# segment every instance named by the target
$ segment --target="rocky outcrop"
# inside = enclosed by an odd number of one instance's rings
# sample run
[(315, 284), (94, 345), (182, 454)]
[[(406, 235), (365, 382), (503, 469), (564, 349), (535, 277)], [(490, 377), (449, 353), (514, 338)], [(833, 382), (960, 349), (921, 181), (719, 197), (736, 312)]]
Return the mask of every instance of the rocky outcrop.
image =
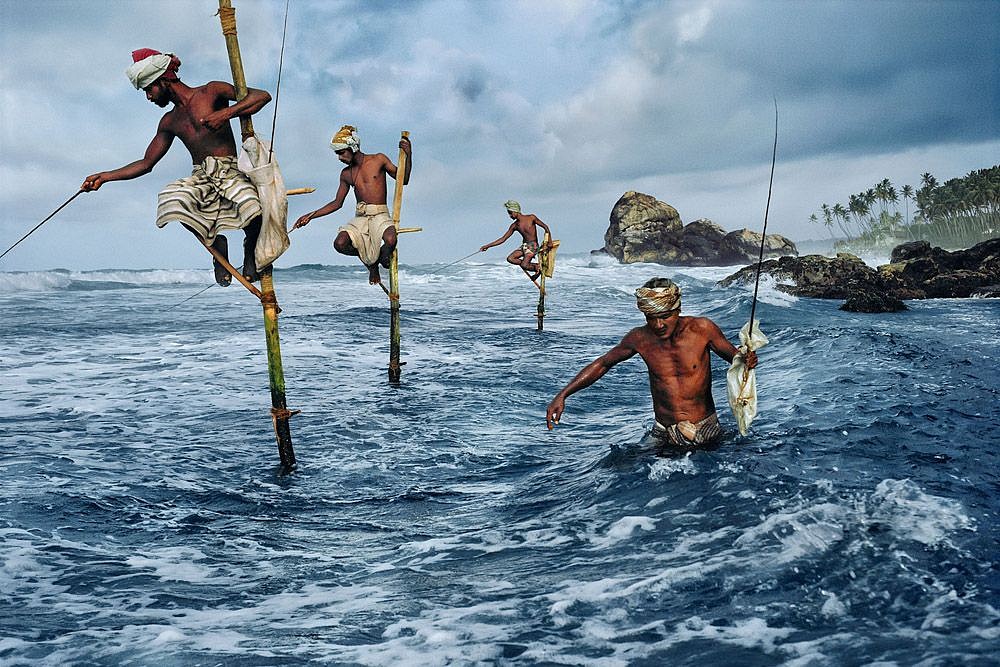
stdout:
[[(738, 264), (757, 260), (762, 236), (746, 229), (728, 233), (720, 226), (708, 219), (701, 219), (686, 225), (682, 224), (678, 213), (673, 207), (646, 194), (630, 191), (622, 196), (612, 209), (609, 227), (605, 234), (605, 251), (623, 263), (650, 262), (673, 265), (701, 266)], [(765, 239), (765, 258), (798, 253), (793, 242), (779, 235), (768, 235)]]
[[(760, 272), (774, 277), (777, 289), (798, 296), (822, 298), (849, 299), (843, 309), (858, 312), (888, 312), (900, 310), (901, 300), (910, 299), (967, 297), (972, 296), (1000, 296), (1000, 238), (986, 241), (966, 250), (948, 252), (922, 241), (903, 244), (892, 251), (891, 263), (872, 269), (854, 255), (842, 253), (833, 258), (816, 255), (800, 257), (783, 257), (763, 262)], [(721, 281), (719, 285), (750, 284), (755, 278), (756, 266), (751, 264)]]
[(605, 250), (620, 261), (625, 263), (642, 262), (656, 262), (661, 248), (673, 245), (673, 240), (682, 228), (680, 216), (673, 207), (646, 194), (630, 191), (624, 194), (613, 207), (610, 217), (610, 224), (605, 234)]

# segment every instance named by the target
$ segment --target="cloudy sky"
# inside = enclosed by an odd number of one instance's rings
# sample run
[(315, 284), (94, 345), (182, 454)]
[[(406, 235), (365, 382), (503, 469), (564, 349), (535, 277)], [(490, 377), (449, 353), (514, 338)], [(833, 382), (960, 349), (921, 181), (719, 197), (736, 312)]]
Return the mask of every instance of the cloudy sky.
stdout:
[[(327, 142), (343, 122), (358, 126), (365, 152), (385, 152), (396, 161), (400, 129), (412, 132), (415, 170), (404, 198), (403, 222), (426, 230), (403, 238), (402, 263), (452, 261), (500, 235), (508, 223), (501, 203), (512, 197), (552, 226), (568, 252), (601, 247), (611, 206), (627, 189), (646, 192), (675, 206), (685, 222), (707, 217), (729, 230), (762, 225), (773, 136), (773, 97), (779, 105), (779, 148), (769, 230), (799, 240), (825, 236), (806, 221), (822, 202), (836, 203), (884, 178), (916, 185), (926, 170), (943, 180), (1000, 162), (1000, 3), (990, 0), (965, 2), (657, 0), (410, 0), (291, 0), (275, 137), (277, 153), (287, 185), (317, 187), (317, 193), (290, 199), (291, 220), (333, 199), (340, 167)], [(0, 1), (0, 246), (7, 247), (77, 190), (84, 176), (141, 158), (161, 113), (124, 76), (131, 50), (145, 46), (179, 54), (181, 78), (192, 85), (230, 76), (214, 0)], [(0, 270), (202, 267), (206, 254), (176, 223), (160, 231), (154, 225), (156, 193), (166, 182), (190, 173), (190, 158), (179, 141), (150, 175), (82, 195), (3, 260)], [(234, 0), (249, 85), (275, 92), (284, 0)], [(298, 231), (280, 265), (354, 262), (334, 254), (329, 243), (350, 215), (343, 210)], [(272, 105), (255, 120), (258, 131), (270, 136)]]

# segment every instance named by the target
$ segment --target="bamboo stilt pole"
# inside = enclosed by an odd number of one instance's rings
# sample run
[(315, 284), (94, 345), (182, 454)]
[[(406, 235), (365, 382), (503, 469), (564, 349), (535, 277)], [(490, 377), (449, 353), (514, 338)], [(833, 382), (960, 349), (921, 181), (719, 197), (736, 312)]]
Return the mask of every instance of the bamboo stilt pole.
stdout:
[[(272, 404), (271, 413), (282, 468), (286, 472), (294, 468), (296, 462), (289, 427), (289, 418), (296, 413), (287, 409), (277, 318), (280, 311), (274, 290), (271, 270), (267, 269), (261, 276), (261, 301), (263, 312), (268, 361), (269, 383)], [(219, 0), (219, 17), (225, 39), (238, 101), (247, 95), (247, 89), (237, 35), (235, 13), (230, 0)], [(242, 139), (246, 139), (255, 134), (250, 116), (240, 117)]]
[[(544, 301), (545, 297), (546, 262), (548, 261), (547, 250), (543, 250), (538, 257), (538, 264), (540, 272), (538, 285), (539, 291), (539, 298), (536, 311), (537, 325), (537, 331), (543, 331), (543, 325), (545, 313), (545, 305)], [(547, 248), (551, 238), (547, 232), (544, 236), (543, 248)]]
[[(398, 249), (391, 254), (389, 273), (390, 325), (390, 354), (388, 372), (388, 376), (390, 384), (398, 384), (401, 376), (400, 351), (401, 336), (400, 327), (400, 307), (398, 283)], [(407, 164), (407, 157), (405, 152), (400, 149), (394, 195), (392, 220), (397, 232), (397, 240), (400, 227), (400, 214), (403, 190)], [(409, 132), (403, 130), (400, 135), (404, 138), (409, 137)]]

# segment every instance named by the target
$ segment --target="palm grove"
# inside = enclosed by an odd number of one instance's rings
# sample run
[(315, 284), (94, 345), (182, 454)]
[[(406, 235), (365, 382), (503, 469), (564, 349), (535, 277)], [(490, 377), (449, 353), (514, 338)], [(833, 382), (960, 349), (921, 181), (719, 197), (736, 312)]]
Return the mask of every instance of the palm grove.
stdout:
[(835, 245), (837, 249), (861, 251), (883, 249), (908, 240), (925, 240), (939, 246), (955, 248), (966, 247), (1000, 234), (1000, 165), (971, 172), (963, 177), (951, 179), (940, 185), (931, 173), (921, 175), (921, 186), (917, 191), (909, 184), (897, 189), (887, 178), (865, 191), (849, 196), (847, 205), (822, 203), (818, 216), (815, 212), (808, 218), (811, 223), (824, 225), (832, 238), (840, 238)]

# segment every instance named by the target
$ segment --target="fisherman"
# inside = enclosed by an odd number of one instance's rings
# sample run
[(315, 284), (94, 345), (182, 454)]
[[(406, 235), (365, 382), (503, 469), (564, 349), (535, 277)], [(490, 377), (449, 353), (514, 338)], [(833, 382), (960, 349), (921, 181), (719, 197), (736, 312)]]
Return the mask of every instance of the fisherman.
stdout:
[[(389, 269), (392, 254), (397, 244), (397, 232), (388, 210), (386, 174), (397, 179), (397, 167), (384, 153), (366, 154), (360, 150), (360, 140), (355, 126), (345, 125), (334, 135), (330, 145), (340, 161), (347, 165), (340, 174), (340, 183), (335, 199), (315, 211), (303, 215), (294, 223), (293, 230), (307, 225), (312, 219), (330, 214), (341, 208), (352, 185), (356, 199), (355, 218), (340, 228), (333, 245), (338, 253), (359, 257), (369, 271), (370, 285), (381, 284), (379, 265)], [(408, 184), (412, 166), (411, 142), (404, 136), (398, 144), (407, 157), (403, 185)]]
[[(655, 418), (651, 434), (660, 444), (686, 449), (705, 446), (717, 442), (723, 434), (717, 415), (711, 391), (710, 350), (728, 362), (741, 352), (726, 339), (718, 326), (706, 317), (680, 316), (681, 296), (679, 287), (668, 279), (654, 278), (635, 291), (638, 307), (646, 316), (646, 324), (632, 330), (612, 349), (588, 365), (554, 397), (547, 408), (547, 424), (550, 429), (560, 421), (567, 397), (593, 384), (614, 366), (638, 354), (647, 365)], [(757, 364), (757, 354), (751, 350), (745, 359), (747, 367), (753, 369)]]
[[(234, 85), (220, 81), (212, 81), (196, 88), (181, 82), (176, 73), (182, 63), (175, 54), (164, 54), (151, 49), (140, 49), (132, 52), (133, 63), (125, 72), (137, 90), (143, 90), (148, 100), (161, 108), (173, 103), (173, 108), (163, 115), (143, 158), (114, 170), (95, 173), (84, 179), (81, 190), (96, 191), (106, 182), (133, 179), (149, 173), (170, 147), (175, 137), (179, 138), (189, 151), (194, 164), (192, 176), (169, 183), (159, 195), (156, 225), (161, 228), (175, 219), (228, 260), (228, 243), (220, 232), (241, 229), (245, 232), (243, 274), (250, 283), (261, 277), (253, 257), (262, 221), (262, 208), (256, 190), (245, 174), (237, 169), (236, 144), (229, 121), (239, 116), (249, 116), (263, 108), (272, 98), (266, 91), (250, 88), (243, 99), (231, 105), (237, 99)], [(224, 265), (214, 261), (215, 279), (219, 285), (228, 286), (233, 278)]]
[(548, 226), (535, 215), (521, 213), (521, 208), (519, 202), (509, 199), (504, 205), (509, 216), (513, 221), (504, 235), (491, 243), (481, 246), (480, 252), (484, 252), (490, 248), (502, 244), (516, 231), (522, 236), (522, 242), (520, 247), (512, 252), (507, 258), (507, 262), (521, 267), (527, 276), (534, 282), (539, 276), (541, 271), (538, 263), (532, 263), (532, 259), (539, 253), (539, 248), (537, 227), (541, 227), (551, 236), (551, 232)]

